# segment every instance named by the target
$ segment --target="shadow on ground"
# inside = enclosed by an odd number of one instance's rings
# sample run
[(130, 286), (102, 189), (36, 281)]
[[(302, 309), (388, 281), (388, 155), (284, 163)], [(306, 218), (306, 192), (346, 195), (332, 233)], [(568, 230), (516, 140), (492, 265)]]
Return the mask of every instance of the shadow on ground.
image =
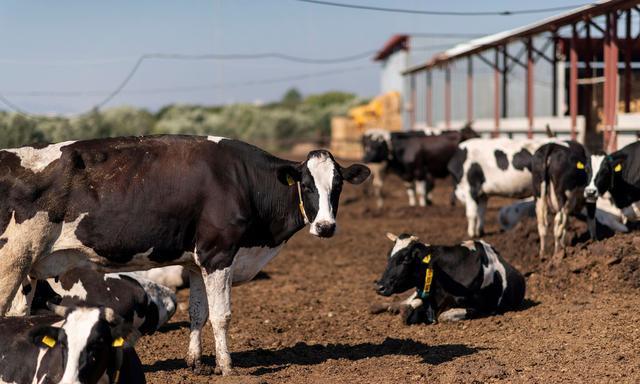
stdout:
[[(344, 344), (312, 345), (304, 343), (298, 343), (293, 346), (274, 350), (268, 349), (259, 349), (233, 353), (232, 358), (235, 366), (244, 368), (259, 367), (251, 374), (258, 375), (275, 372), (291, 365), (316, 365), (331, 359), (345, 359), (354, 361), (368, 358), (392, 355), (411, 356), (420, 356), (424, 364), (436, 365), (478, 352), (481, 348), (471, 347), (461, 344), (451, 344), (431, 345), (408, 339), (401, 339), (387, 338), (381, 344), (365, 343), (353, 345)], [(171, 359), (158, 361), (151, 365), (144, 365), (145, 372), (167, 371), (186, 368), (186, 363), (181, 359)], [(213, 356), (205, 356), (203, 359), (206, 364), (213, 366), (215, 360)]]

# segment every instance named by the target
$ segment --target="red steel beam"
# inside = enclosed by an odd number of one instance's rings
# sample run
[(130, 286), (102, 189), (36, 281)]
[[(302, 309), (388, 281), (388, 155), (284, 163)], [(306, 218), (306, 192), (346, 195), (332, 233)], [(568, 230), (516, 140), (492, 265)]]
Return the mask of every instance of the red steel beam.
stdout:
[(445, 68), (445, 96), (444, 94), (445, 100), (445, 125), (447, 129), (451, 129), (451, 78), (450, 67), (447, 65)]
[(528, 130), (527, 134), (528, 138), (533, 138), (534, 108), (534, 71), (533, 42), (531, 37), (526, 40), (527, 56), (527, 68), (526, 91), (526, 109), (528, 120)]
[(605, 80), (603, 86), (603, 117), (602, 122), (604, 130), (603, 135), (605, 150), (608, 139), (608, 132), (607, 128), (609, 123), (609, 105), (610, 97), (609, 99), (610, 77), (609, 73), (610, 71), (610, 62), (609, 58), (610, 52), (610, 30), (609, 26), (610, 22), (609, 14), (605, 15), (606, 23), (603, 45), (603, 58), (604, 62), (603, 75)]
[(472, 56), (468, 56), (467, 61), (467, 118), (467, 122), (470, 124), (473, 120), (473, 73)]
[(577, 49), (577, 42), (578, 36), (575, 23), (572, 27), (572, 37), (570, 51), (570, 68), (569, 91), (569, 109), (571, 121), (571, 139), (576, 140), (577, 116), (577, 97), (578, 99), (577, 90), (577, 85), (578, 71), (577, 64), (578, 60)]
[(610, 13), (611, 20), (610, 29), (611, 38), (610, 43), (610, 74), (611, 78), (610, 97), (609, 135), (608, 145), (610, 150), (612, 151), (616, 150), (617, 144), (614, 129), (617, 119), (618, 85), (618, 67), (619, 53), (617, 32), (618, 16), (616, 11)]
[(626, 113), (630, 112), (632, 87), (631, 66), (632, 45), (631, 26), (631, 9), (626, 11), (626, 27), (625, 54), (624, 58), (625, 62), (624, 73), (624, 109)]
[(499, 54), (499, 50), (497, 47), (495, 50), (494, 82), (494, 131), (493, 136), (496, 137), (499, 135), (500, 125), (500, 77)]

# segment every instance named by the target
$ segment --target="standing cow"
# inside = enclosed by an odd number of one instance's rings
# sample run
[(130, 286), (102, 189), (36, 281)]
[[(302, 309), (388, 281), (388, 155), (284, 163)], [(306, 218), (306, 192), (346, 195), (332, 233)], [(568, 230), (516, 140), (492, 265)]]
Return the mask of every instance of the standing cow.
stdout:
[(477, 238), (484, 233), (484, 219), (489, 196), (500, 196), (522, 198), (533, 195), (532, 185), (531, 162), (533, 154), (540, 146), (557, 139), (525, 139), (517, 140), (505, 138), (486, 139), (482, 138), (468, 140), (460, 144), (456, 153), (448, 164), (448, 168), (453, 177), (456, 184), (455, 189), (455, 196), (464, 203), (468, 225), (467, 232), (469, 237)]
[[(388, 133), (384, 134), (380, 132), (363, 137), (364, 154), (363, 162), (386, 162), (386, 170), (393, 172), (404, 180), (410, 206), (416, 206), (416, 194), (419, 206), (425, 206), (431, 203), (429, 196), (436, 178), (443, 178), (449, 175), (447, 164), (456, 151), (458, 144), (470, 138), (479, 137), (471, 128), (466, 127), (459, 131), (445, 131), (438, 135), (426, 135), (423, 131)], [(380, 208), (382, 204), (381, 197), (378, 197), (378, 204)], [(376, 192), (376, 196), (380, 196), (380, 192)]]
[[(607, 192), (609, 192), (614, 203), (619, 209), (631, 209), (640, 211), (635, 203), (640, 201), (640, 141), (630, 144), (617, 151), (605, 156), (605, 155), (594, 157), (592, 166), (594, 174), (584, 192), (585, 196), (588, 201), (595, 201), (599, 196), (603, 196)], [(634, 216), (640, 216), (640, 212), (634, 212)]]
[[(555, 213), (554, 224), (554, 254), (565, 250), (566, 244), (566, 235), (569, 215), (581, 210), (584, 203), (584, 190), (587, 185), (591, 171), (591, 162), (582, 144), (572, 141), (549, 143), (542, 146), (534, 153), (532, 164), (532, 178), (536, 209), (537, 224), (540, 241), (540, 257), (544, 257), (545, 242), (548, 223), (547, 215), (549, 210)], [(588, 226), (591, 238), (596, 239), (595, 202), (586, 204)]]
[(0, 202), (0, 315), (5, 313), (25, 276), (42, 279), (60, 275), (75, 267), (91, 268), (103, 272), (147, 269), (172, 264), (182, 264), (190, 268), (190, 305), (191, 331), (187, 363), (199, 371), (201, 367), (201, 329), (209, 316), (214, 333), (217, 370), (226, 375), (232, 373), (231, 360), (227, 346), (227, 331), (231, 314), (231, 285), (249, 281), (275, 256), (289, 238), (309, 223), (312, 236), (331, 237), (335, 233), (338, 204), (343, 182), (359, 184), (369, 176), (369, 170), (364, 166), (356, 164), (346, 168), (340, 166), (327, 150), (311, 151), (303, 163), (283, 160), (246, 143), (213, 136), (208, 137), (164, 135), (160, 136), (113, 138), (61, 143), (39, 148), (25, 147), (0, 151), (0, 189), (4, 197)]
[(472, 317), (500, 313), (518, 308), (524, 299), (525, 289), (525, 280), (521, 273), (504, 260), (492, 246), (483, 241), (466, 241), (459, 245), (451, 246), (435, 246), (419, 242), (417, 237), (409, 234), (396, 235), (386, 234), (394, 244), (388, 255), (387, 267), (377, 285), (378, 295), (389, 296), (414, 288), (416, 292), (403, 302), (404, 321), (408, 324), (423, 323), (432, 323), (437, 319), (441, 321), (456, 321)]

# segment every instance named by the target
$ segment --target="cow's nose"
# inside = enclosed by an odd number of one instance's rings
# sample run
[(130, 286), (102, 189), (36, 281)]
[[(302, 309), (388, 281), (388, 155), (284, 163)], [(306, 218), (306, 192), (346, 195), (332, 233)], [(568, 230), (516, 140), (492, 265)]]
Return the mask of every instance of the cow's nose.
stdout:
[(596, 189), (594, 189), (588, 188), (590, 189), (585, 189), (584, 193), (584, 197), (589, 201), (592, 202), (596, 200), (598, 194)]
[(315, 224), (315, 231), (318, 236), (323, 237), (330, 237), (334, 235), (336, 227), (336, 223), (326, 221), (322, 221)]

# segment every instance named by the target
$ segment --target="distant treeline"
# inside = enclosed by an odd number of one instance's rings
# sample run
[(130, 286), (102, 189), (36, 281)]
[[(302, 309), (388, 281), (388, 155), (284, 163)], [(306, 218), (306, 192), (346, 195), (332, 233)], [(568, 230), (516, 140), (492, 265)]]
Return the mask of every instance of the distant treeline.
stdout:
[(17, 147), (32, 143), (42, 143), (105, 137), (158, 134), (183, 134), (214, 135), (240, 139), (254, 143), (268, 149), (284, 149), (292, 141), (317, 140), (330, 135), (330, 122), (332, 116), (346, 114), (349, 109), (365, 102), (352, 94), (339, 92), (331, 92), (303, 97), (297, 90), (291, 89), (284, 96), (281, 101), (264, 105), (240, 104), (217, 107), (209, 107), (193, 105), (169, 105), (154, 113), (134, 107), (117, 107), (101, 111), (95, 110), (76, 117), (53, 117), (43, 116), (29, 117), (14, 113), (0, 112), (0, 148)]

